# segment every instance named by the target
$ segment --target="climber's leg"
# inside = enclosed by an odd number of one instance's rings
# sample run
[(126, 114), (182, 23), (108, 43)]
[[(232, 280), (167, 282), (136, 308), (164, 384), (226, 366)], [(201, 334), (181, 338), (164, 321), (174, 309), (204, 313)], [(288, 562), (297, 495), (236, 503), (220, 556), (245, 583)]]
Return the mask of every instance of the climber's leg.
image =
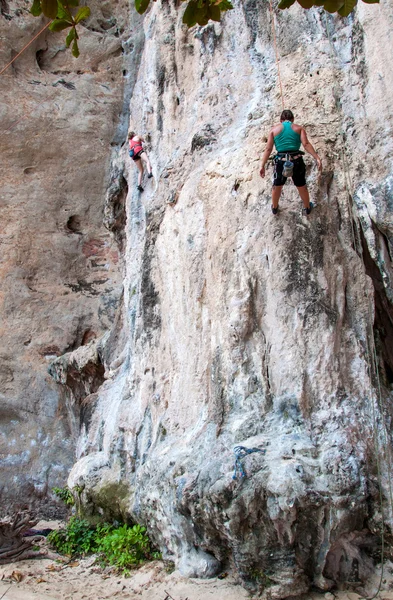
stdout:
[[(306, 172), (305, 166), (302, 156), (294, 160), (294, 167), (292, 179), (294, 184), (297, 188), (299, 194), (302, 200), (305, 211), (309, 211), (310, 207), (310, 202), (309, 193), (306, 184), (306, 180), (305, 176)], [(309, 214), (309, 212), (306, 213)]]
[(152, 177), (152, 169), (151, 164), (147, 155), (145, 151), (140, 154), (141, 158), (145, 163), (147, 168), (149, 178)]
[(134, 161), (138, 169), (138, 187), (141, 187), (143, 174), (144, 170), (142, 162), (140, 158), (139, 158)]
[(278, 212), (278, 205), (282, 191), (283, 187), (288, 179), (283, 176), (283, 161), (275, 159), (274, 164), (273, 184), (272, 193), (272, 211), (275, 216)]
[(282, 192), (283, 186), (284, 185), (276, 186), (278, 185), (273, 185), (272, 192), (272, 208), (277, 210), (279, 201)]
[(303, 202), (303, 205), (305, 209), (309, 209), (310, 205), (310, 202), (309, 193), (306, 185), (297, 188), (299, 194)]

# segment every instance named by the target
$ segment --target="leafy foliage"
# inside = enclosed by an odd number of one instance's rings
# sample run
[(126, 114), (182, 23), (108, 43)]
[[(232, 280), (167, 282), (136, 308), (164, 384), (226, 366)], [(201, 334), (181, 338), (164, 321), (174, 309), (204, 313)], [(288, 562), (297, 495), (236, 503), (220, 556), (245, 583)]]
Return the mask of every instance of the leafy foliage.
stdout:
[(137, 524), (131, 527), (125, 524), (117, 527), (105, 523), (99, 525), (95, 528), (91, 526), (87, 520), (75, 517), (71, 517), (66, 527), (50, 533), (48, 537), (49, 543), (60, 553), (69, 556), (84, 555), (92, 552), (100, 553), (102, 562), (119, 568), (124, 574), (128, 573), (130, 568), (137, 566), (150, 559), (161, 558), (160, 553), (153, 551), (145, 528)]
[(54, 487), (52, 490), (54, 494), (68, 506), (72, 506), (76, 503), (75, 502), (73, 495), (70, 489), (67, 487), (62, 488)]
[[(53, 20), (49, 28), (53, 31), (60, 31), (71, 28), (66, 38), (66, 48), (72, 46), (72, 55), (77, 58), (79, 54), (77, 25), (90, 16), (90, 8), (86, 6), (80, 7), (74, 16), (71, 11), (79, 7), (79, 0), (32, 0), (31, 12), (35, 17), (42, 14)], [(204, 26), (210, 21), (220, 21), (222, 13), (234, 8), (230, 0), (189, 0), (183, 15), (183, 23), (190, 27), (195, 25)], [(315, 6), (322, 7), (329, 13), (337, 13), (343, 17), (349, 16), (359, 0), (279, 0), (278, 9), (289, 9), (296, 1), (305, 9), (309, 9)], [(139, 14), (144, 14), (149, 7), (152, 0), (135, 0), (135, 8)], [(362, 0), (368, 4), (379, 3), (379, 0)]]
[[(80, 55), (78, 44), (79, 37), (76, 26), (82, 21), (86, 19), (90, 16), (90, 8), (86, 6), (79, 7), (79, 0), (34, 0), (30, 11), (34, 16), (38, 16), (42, 14), (53, 20), (49, 27), (50, 30), (56, 32), (62, 31), (71, 28), (66, 38), (66, 47), (69, 48), (72, 42), (72, 55), (76, 58)], [(72, 11), (79, 8), (74, 16)]]
[(71, 556), (89, 553), (95, 551), (97, 546), (95, 532), (87, 520), (71, 517), (66, 527), (66, 528), (53, 531), (48, 535), (48, 541), (59, 553)]
[(125, 524), (117, 529), (98, 531), (99, 538), (102, 531), (104, 534), (100, 541), (98, 547), (98, 551), (102, 553), (108, 563), (116, 566), (124, 571), (135, 565), (139, 565), (145, 562), (146, 558), (151, 555), (150, 544), (145, 528), (139, 525), (135, 525), (131, 528)]
[[(340, 16), (345, 17), (351, 13), (357, 4), (358, 0), (296, 0), (304, 9), (309, 9), (314, 6), (323, 7), (328, 12), (332, 14), (337, 12)], [(278, 5), (278, 9), (287, 9), (294, 4), (295, 0), (281, 0)], [(379, 0), (363, 0), (363, 2), (370, 4), (379, 3)]]
[(183, 15), (183, 23), (191, 27), (197, 24), (204, 27), (210, 20), (219, 22), (221, 19), (221, 12), (224, 12), (233, 8), (233, 5), (227, 0), (220, 0), (215, 2), (211, 2), (208, 0), (190, 0)]

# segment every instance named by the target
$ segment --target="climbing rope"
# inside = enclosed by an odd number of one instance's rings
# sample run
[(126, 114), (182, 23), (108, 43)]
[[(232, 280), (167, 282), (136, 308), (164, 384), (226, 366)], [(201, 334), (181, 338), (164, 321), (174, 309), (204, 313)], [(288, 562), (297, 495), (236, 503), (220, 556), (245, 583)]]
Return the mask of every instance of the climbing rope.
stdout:
[(273, 41), (274, 45), (276, 61), (280, 90), (281, 99), (283, 111), (285, 107), (284, 104), (284, 98), (283, 89), (280, 71), (280, 61), (278, 51), (276, 35), (274, 17), (274, 13), (273, 9), (272, 0), (269, 0), (269, 4), (271, 16), (272, 30)]
[(257, 452), (264, 454), (266, 453), (266, 449), (254, 448), (247, 448), (243, 446), (234, 446), (234, 453), (236, 458), (235, 462), (234, 473), (232, 479), (235, 480), (238, 478), (238, 473), (240, 478), (246, 477), (246, 473), (242, 463), (241, 459), (250, 454)]
[(0, 75), (2, 75), (16, 60), (39, 36), (42, 33), (47, 29), (52, 22), (52, 20), (51, 20), (30, 40), (14, 58), (0, 71)]
[[(24, 115), (16, 121), (13, 122), (8, 128), (3, 131), (3, 133), (5, 133), (9, 131), (14, 127), (20, 122), (24, 119), (27, 118), (27, 115)], [(1, 597), (0, 599), (1, 600)]]

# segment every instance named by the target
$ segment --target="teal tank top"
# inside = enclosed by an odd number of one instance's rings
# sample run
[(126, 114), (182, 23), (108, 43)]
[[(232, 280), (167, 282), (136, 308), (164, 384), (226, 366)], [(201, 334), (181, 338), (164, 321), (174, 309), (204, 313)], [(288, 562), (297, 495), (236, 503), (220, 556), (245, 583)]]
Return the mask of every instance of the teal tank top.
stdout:
[(292, 130), (292, 123), (289, 121), (283, 121), (283, 130), (276, 136), (274, 136), (274, 142), (277, 152), (283, 152), (296, 151), (300, 149), (301, 143), (300, 135)]

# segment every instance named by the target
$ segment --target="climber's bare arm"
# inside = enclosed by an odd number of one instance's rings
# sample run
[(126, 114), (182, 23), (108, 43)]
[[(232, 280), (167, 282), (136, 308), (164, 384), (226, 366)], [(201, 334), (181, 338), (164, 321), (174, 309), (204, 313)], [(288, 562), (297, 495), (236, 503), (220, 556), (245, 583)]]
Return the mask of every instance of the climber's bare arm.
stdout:
[(274, 145), (274, 138), (273, 131), (271, 131), (268, 138), (266, 147), (262, 157), (262, 161), (260, 171), (260, 175), (263, 179), (265, 176), (265, 166), (273, 149)]
[(322, 162), (311, 143), (308, 140), (306, 132), (304, 128), (301, 128), (301, 142), (306, 152), (307, 152), (312, 155), (315, 160), (316, 160), (318, 167), (318, 168), (321, 172), (322, 168)]

